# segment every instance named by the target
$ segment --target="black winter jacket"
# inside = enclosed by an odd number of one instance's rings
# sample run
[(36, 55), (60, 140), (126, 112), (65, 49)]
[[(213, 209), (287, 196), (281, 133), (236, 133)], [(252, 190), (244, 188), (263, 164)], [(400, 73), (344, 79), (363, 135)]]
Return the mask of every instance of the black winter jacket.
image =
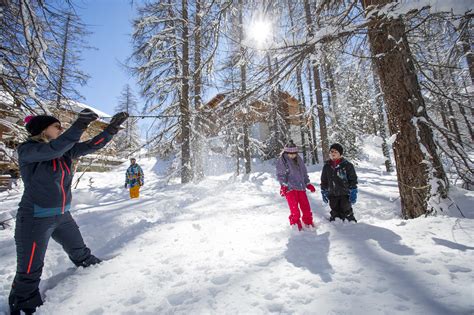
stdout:
[(351, 189), (357, 188), (357, 176), (353, 164), (346, 160), (347, 159), (342, 158), (342, 161), (334, 169), (331, 165), (331, 161), (329, 160), (325, 162), (321, 175), (321, 189), (329, 191), (329, 196), (338, 196), (349, 195)]
[(113, 138), (106, 130), (88, 141), (78, 143), (84, 130), (73, 125), (56, 139), (47, 143), (35, 141), (30, 139), (23, 143), (18, 148), (18, 154), (21, 176), (24, 183), (24, 192), (19, 205), (21, 211), (32, 213), (34, 217), (47, 217), (64, 214), (64, 212), (69, 211), (71, 200), (71, 185), (73, 177), (73, 173), (71, 172), (72, 160), (79, 157), (93, 152), (102, 148)]

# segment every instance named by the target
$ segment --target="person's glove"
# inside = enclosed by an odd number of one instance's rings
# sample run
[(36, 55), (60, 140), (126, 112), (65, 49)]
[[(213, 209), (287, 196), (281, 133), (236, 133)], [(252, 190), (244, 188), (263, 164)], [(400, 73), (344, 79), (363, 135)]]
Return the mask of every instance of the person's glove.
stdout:
[(128, 184), (126, 183), (125, 182), (124, 188), (127, 188)]
[(280, 195), (283, 197), (285, 197), (288, 191), (288, 187), (284, 185), (281, 185), (280, 191)]
[(315, 187), (311, 184), (309, 184), (305, 187), (313, 193), (316, 191)]
[(323, 202), (327, 204), (329, 201), (329, 192), (326, 190), (321, 190), (321, 194), (322, 196)]
[(354, 189), (350, 189), (350, 193), (349, 197), (351, 204), (355, 204), (357, 200), (358, 189), (356, 188), (352, 188)]
[(87, 128), (90, 123), (98, 119), (99, 117), (96, 113), (91, 110), (87, 108), (82, 110), (79, 114), (77, 119), (72, 125), (79, 128), (79, 129), (84, 130)]
[(129, 114), (125, 112), (121, 112), (116, 114), (112, 117), (110, 124), (105, 129), (109, 134), (114, 135), (118, 133), (120, 126), (124, 121), (126, 121), (129, 116)]
[(144, 181), (140, 181), (139, 185), (142, 186), (144, 185)]

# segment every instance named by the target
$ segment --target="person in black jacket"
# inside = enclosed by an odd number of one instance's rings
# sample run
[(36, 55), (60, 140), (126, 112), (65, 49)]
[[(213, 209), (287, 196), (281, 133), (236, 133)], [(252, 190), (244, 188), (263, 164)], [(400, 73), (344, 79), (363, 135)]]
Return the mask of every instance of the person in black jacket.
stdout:
[(343, 157), (343, 148), (340, 144), (336, 143), (331, 145), (330, 150), (330, 160), (326, 161), (323, 168), (321, 176), (321, 192), (324, 203), (329, 203), (331, 210), (330, 215), (331, 213), (330, 221), (334, 221), (337, 218), (357, 222), (353, 213), (352, 205), (356, 203), (358, 191), (357, 188), (357, 176), (353, 164), (351, 163)]
[(69, 212), (71, 203), (71, 185), (73, 177), (71, 169), (73, 159), (96, 151), (105, 146), (119, 130), (119, 126), (128, 118), (128, 113), (119, 113), (115, 115), (106, 129), (95, 137), (85, 142), (79, 142), (81, 136), (91, 122), (98, 118), (97, 114), (88, 109), (84, 109), (74, 123), (64, 133), (60, 121), (55, 117), (46, 115), (28, 116), (25, 120), (25, 126), (30, 135), (29, 139), (18, 147), (18, 159), (21, 176), (24, 183), (24, 192), (20, 202), (16, 218), (15, 239), (17, 254), (17, 268), (9, 298), (10, 314), (18, 314), (22, 311), (28, 314), (34, 313), (37, 307), (42, 305), (42, 300), (38, 289), (48, 242), (51, 237), (61, 245), (75, 265), (85, 267), (102, 262), (91, 253), (90, 249), (85, 245), (81, 234), (76, 223)]

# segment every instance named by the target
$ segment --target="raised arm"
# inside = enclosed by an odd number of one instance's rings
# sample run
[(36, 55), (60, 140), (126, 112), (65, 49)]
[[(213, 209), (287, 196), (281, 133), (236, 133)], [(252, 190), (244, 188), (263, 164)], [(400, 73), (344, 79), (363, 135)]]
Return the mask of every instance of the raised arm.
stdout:
[(75, 144), (66, 154), (72, 159), (92, 153), (104, 147), (113, 137), (119, 130), (120, 125), (128, 118), (128, 114), (124, 112), (114, 115), (109, 125), (105, 130), (93, 138), (87, 141)]
[(104, 147), (113, 137), (105, 130), (93, 138), (87, 141), (74, 144), (74, 145), (69, 151), (64, 154), (68, 155), (72, 159), (92, 153)]
[(27, 142), (19, 146), (18, 150), (19, 162), (22, 163), (31, 163), (51, 160), (62, 156), (78, 142), (82, 134), (89, 124), (91, 122), (95, 120), (98, 116), (90, 110), (86, 109), (81, 112), (77, 120), (62, 134), (57, 138), (46, 143), (34, 142)]
[(67, 151), (71, 149), (80, 138), (83, 132), (84, 131), (74, 126), (71, 126), (70, 128), (57, 138), (47, 143), (33, 142), (27, 142), (18, 146), (18, 157), (20, 163), (29, 163), (47, 161), (63, 156)]

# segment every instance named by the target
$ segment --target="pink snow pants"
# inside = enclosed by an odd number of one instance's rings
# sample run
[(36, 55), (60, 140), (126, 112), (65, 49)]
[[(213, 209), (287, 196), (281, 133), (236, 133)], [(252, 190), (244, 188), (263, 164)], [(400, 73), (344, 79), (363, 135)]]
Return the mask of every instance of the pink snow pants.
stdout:
[(289, 217), (290, 225), (297, 224), (300, 228), (301, 224), (300, 218), (301, 216), (300, 211), (301, 209), (303, 223), (307, 225), (311, 225), (313, 223), (313, 219), (311, 210), (309, 202), (305, 191), (299, 190), (292, 190), (286, 193), (286, 197), (290, 210), (290, 215)]

